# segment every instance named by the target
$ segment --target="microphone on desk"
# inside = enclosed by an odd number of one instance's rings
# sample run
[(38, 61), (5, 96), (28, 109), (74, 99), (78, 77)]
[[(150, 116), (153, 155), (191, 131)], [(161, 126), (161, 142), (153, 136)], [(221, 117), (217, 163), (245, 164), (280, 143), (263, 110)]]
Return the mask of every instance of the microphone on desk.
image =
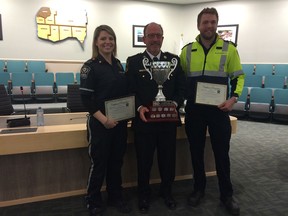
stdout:
[(26, 106), (24, 98), (23, 87), (21, 86), (20, 88), (23, 101), (24, 107), (24, 114), (25, 114), (24, 118), (11, 119), (7, 119), (7, 127), (14, 127), (29, 126), (31, 124), (30, 119), (30, 117), (27, 117), (27, 113)]

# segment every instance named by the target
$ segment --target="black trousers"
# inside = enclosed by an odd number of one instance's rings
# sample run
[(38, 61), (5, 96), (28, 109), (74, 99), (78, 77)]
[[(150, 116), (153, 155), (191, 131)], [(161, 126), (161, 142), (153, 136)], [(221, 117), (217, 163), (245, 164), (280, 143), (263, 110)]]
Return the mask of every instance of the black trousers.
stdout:
[(229, 113), (222, 111), (216, 107), (201, 105), (189, 105), (187, 102), (185, 121), (185, 129), (190, 145), (190, 149), (192, 162), (194, 181), (194, 191), (204, 191), (206, 186), (206, 180), (204, 160), (204, 152), (206, 136), (207, 126), (209, 133), (214, 154), (221, 199), (232, 196), (233, 192), (230, 176), (230, 162), (229, 153), (231, 133), (231, 125), (229, 115)]
[(89, 155), (91, 160), (91, 164), (87, 188), (87, 196), (89, 205), (102, 205), (102, 199), (100, 190), (103, 184), (104, 179), (106, 176), (106, 189), (108, 193), (108, 199), (117, 199), (121, 198), (122, 194), (122, 183), (121, 170), (123, 162), (123, 158), (126, 150), (127, 142), (127, 122), (120, 122), (115, 128), (111, 129), (107, 129), (97, 120), (94, 117), (88, 116), (87, 126), (89, 137)]
[(150, 123), (138, 122), (138, 126), (137, 123), (134, 128), (135, 134), (135, 144), (137, 157), (138, 177), (138, 188), (139, 196), (150, 197), (150, 188), (149, 184), (150, 174), (153, 162), (154, 153), (157, 148), (157, 152), (158, 164), (161, 180), (160, 193), (164, 196), (171, 195), (171, 190), (172, 184), (175, 178), (175, 168), (176, 146), (176, 135), (177, 125), (174, 123)]

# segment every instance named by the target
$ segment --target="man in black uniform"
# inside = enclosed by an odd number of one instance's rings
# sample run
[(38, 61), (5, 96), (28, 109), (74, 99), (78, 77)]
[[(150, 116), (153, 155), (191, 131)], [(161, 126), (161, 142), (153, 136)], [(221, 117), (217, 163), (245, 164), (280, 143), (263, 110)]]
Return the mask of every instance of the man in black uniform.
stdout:
[(150, 203), (150, 189), (149, 185), (150, 173), (153, 162), (154, 151), (157, 147), (158, 164), (161, 178), (160, 196), (164, 198), (164, 202), (169, 209), (176, 209), (176, 203), (172, 196), (171, 190), (175, 175), (176, 140), (176, 131), (178, 122), (147, 122), (145, 115), (149, 110), (148, 107), (154, 101), (158, 91), (158, 86), (144, 67), (143, 58), (150, 62), (158, 60), (170, 62), (174, 57), (179, 61), (169, 78), (163, 85), (163, 93), (167, 100), (173, 101), (177, 109), (181, 106), (184, 100), (185, 86), (185, 76), (180, 65), (179, 59), (177, 56), (167, 52), (162, 52), (161, 48), (163, 40), (163, 30), (160, 24), (154, 23), (150, 23), (145, 26), (143, 40), (146, 45), (145, 52), (132, 56), (127, 59), (126, 70), (130, 92), (135, 94), (137, 114), (133, 122), (133, 126), (135, 134), (135, 142), (137, 158), (138, 176), (139, 210), (144, 213), (148, 211)]

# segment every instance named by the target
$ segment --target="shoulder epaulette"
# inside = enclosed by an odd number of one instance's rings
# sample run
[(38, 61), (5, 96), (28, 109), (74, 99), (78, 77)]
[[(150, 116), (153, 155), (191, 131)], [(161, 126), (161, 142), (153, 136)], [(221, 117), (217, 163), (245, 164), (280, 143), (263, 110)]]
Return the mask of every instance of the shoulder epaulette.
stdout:
[(128, 60), (131, 60), (132, 59), (141, 57), (143, 53), (139, 53), (132, 56), (130, 56), (126, 59)]
[(181, 50), (182, 50), (186, 47), (193, 43), (194, 42), (191, 42), (183, 46)]
[(95, 58), (92, 58), (88, 60), (83, 64), (91, 64), (94, 60), (95, 62)]
[(169, 52), (164, 52), (164, 56), (166, 54), (167, 55), (178, 56), (176, 54)]
[(231, 44), (235, 47), (237, 47), (237, 44), (231, 41), (225, 40), (224, 41), (229, 43), (230, 44)]

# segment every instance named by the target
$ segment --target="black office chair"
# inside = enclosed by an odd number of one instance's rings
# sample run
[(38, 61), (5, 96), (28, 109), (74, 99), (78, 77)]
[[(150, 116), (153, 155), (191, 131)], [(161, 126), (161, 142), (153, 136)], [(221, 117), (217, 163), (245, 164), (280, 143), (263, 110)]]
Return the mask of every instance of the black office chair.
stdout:
[(75, 83), (75, 79), (74, 74), (73, 72), (57, 72), (55, 73), (56, 83), (56, 88), (57, 90), (55, 95), (56, 95), (57, 102), (58, 101), (62, 101), (66, 102), (67, 100), (67, 96), (68, 84), (73, 84)]
[(79, 89), (80, 85), (78, 84), (68, 84), (67, 91), (67, 108), (69, 112), (87, 112), (87, 110), (82, 103), (80, 94), (80, 90)]
[(12, 115), (10, 114), (14, 113), (14, 109), (12, 105), (10, 96), (8, 95), (5, 87), (4, 84), (0, 84), (0, 115)]

